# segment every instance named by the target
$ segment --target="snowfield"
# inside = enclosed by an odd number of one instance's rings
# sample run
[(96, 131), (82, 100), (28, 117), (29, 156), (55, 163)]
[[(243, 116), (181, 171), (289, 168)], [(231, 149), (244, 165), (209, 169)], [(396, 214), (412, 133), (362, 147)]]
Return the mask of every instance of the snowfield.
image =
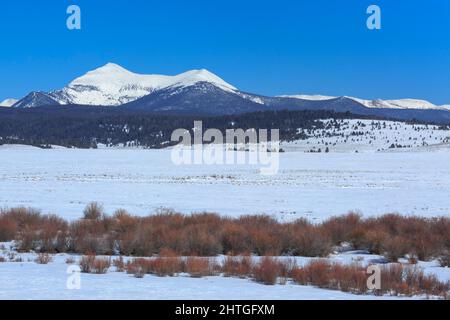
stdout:
[[(148, 215), (163, 207), (186, 213), (207, 211), (232, 216), (247, 214), (269, 214), (281, 220), (290, 220), (302, 217), (319, 221), (331, 216), (344, 214), (351, 210), (358, 210), (365, 215), (377, 215), (396, 212), (406, 215), (437, 216), (450, 215), (450, 155), (449, 130), (440, 130), (435, 126), (409, 125), (403, 123), (366, 120), (340, 120), (337, 124), (324, 119), (325, 128), (305, 132), (310, 138), (282, 144), (285, 153), (279, 153), (280, 161), (278, 174), (271, 176), (260, 175), (260, 165), (176, 165), (171, 162), (171, 150), (113, 149), (82, 150), (59, 148), (44, 150), (27, 146), (7, 145), (0, 146), (0, 207), (11, 207), (22, 206), (40, 209), (45, 213), (55, 213), (69, 219), (75, 219), (81, 216), (83, 208), (92, 201), (101, 202), (110, 213), (119, 208), (124, 208), (133, 214)], [(351, 135), (360, 131), (364, 135)]]
[(437, 216), (450, 216), (450, 153), (448, 148), (432, 152), (426, 151), (414, 152), (340, 153), (318, 153), (288, 152), (280, 154), (280, 168), (278, 174), (273, 176), (263, 176), (256, 165), (190, 165), (176, 166), (170, 161), (171, 150), (102, 149), (94, 150), (61, 149), (43, 150), (37, 148), (0, 146), (0, 207), (10, 207), (23, 206), (41, 209), (43, 213), (54, 213), (69, 219), (79, 218), (85, 205), (93, 201), (101, 202), (108, 212), (123, 208), (136, 215), (148, 215), (162, 207), (171, 208), (184, 213), (208, 211), (231, 216), (247, 214), (269, 214), (281, 220), (290, 220), (302, 217), (319, 221), (331, 216), (344, 214), (351, 210), (358, 210), (365, 215), (377, 215), (396, 212), (406, 215)]

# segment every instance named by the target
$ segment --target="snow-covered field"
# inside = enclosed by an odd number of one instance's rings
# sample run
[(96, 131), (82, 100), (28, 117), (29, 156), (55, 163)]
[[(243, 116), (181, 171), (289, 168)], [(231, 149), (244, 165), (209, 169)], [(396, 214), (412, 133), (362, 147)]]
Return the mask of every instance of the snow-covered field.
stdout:
[(0, 150), (0, 207), (26, 206), (40, 209), (45, 213), (55, 213), (69, 219), (79, 218), (85, 205), (93, 201), (101, 202), (109, 213), (121, 207), (136, 215), (147, 215), (162, 207), (172, 208), (184, 213), (207, 211), (233, 216), (245, 214), (266, 214), (273, 215), (282, 220), (304, 217), (318, 221), (333, 215), (345, 214), (350, 210), (359, 210), (365, 215), (376, 215), (394, 212), (409, 215), (437, 216), (442, 215), (450, 216), (450, 148), (420, 149), (416, 151), (358, 153), (320, 153), (288, 152), (280, 154), (280, 170), (276, 176), (264, 176), (259, 173), (259, 166), (245, 165), (197, 165), (175, 166), (170, 159), (171, 150), (153, 150), (119, 149), (86, 150), (62, 149), (44, 150), (28, 147), (2, 146)]
[[(195, 278), (182, 274), (176, 277), (159, 277), (148, 274), (141, 280), (123, 272), (116, 272), (115, 267), (111, 267), (106, 274), (99, 275), (93, 274), (80, 274), (80, 289), (68, 289), (67, 282), (72, 273), (68, 270), (70, 265), (66, 264), (66, 259), (70, 257), (76, 261), (81, 257), (67, 254), (58, 254), (53, 256), (53, 261), (45, 265), (38, 264), (34, 262), (36, 255), (32, 253), (20, 254), (16, 253), (15, 258), (21, 257), (22, 262), (6, 262), (0, 263), (0, 300), (7, 299), (50, 299), (65, 300), (69, 299), (98, 300), (109, 299), (158, 300), (162, 299), (203, 300), (326, 300), (419, 299), (424, 299), (426, 296), (406, 297), (363, 295), (358, 295), (308, 286), (297, 285), (289, 281), (284, 285), (279, 284), (272, 286), (260, 284), (248, 279), (218, 276), (199, 278)], [(375, 263), (383, 257), (356, 252), (348, 252), (331, 256), (329, 260), (341, 263)], [(426, 274), (436, 274), (441, 281), (450, 281), (450, 269), (438, 267), (437, 262), (420, 262), (419, 267), (423, 269)], [(295, 257), (296, 263), (300, 266), (315, 258)], [(4, 250), (0, 255), (6, 257), (8, 251)], [(217, 257), (218, 262), (224, 257)], [(285, 256), (278, 259), (286, 259)]]

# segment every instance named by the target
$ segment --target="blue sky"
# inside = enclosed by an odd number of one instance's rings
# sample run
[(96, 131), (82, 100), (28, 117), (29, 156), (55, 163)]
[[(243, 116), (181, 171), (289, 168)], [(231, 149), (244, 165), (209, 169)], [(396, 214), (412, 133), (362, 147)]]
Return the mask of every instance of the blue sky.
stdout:
[[(108, 62), (115, 62), (135, 72), (148, 73), (176, 74), (193, 68), (206, 68), (242, 90), (269, 95), (304, 93), (308, 94), (349, 95), (367, 98), (402, 98), (411, 97), (425, 99), (437, 104), (450, 104), (450, 0), (309, 0), (210, 1), (94, 0), (41, 0), (2, 0), (0, 4), (0, 100), (9, 97), (20, 97), (33, 90), (46, 91), (61, 88), (74, 78)], [(82, 31), (69, 31), (66, 27), (66, 8), (71, 4), (78, 4), (82, 11)], [(382, 30), (372, 32), (366, 28), (366, 9), (371, 4), (378, 4), (382, 10)]]

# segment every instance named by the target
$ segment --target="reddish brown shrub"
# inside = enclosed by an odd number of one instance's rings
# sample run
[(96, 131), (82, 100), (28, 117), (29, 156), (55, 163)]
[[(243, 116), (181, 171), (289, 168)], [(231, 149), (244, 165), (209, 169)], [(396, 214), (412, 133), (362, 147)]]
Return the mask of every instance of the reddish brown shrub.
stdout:
[(361, 226), (361, 215), (356, 213), (350, 213), (346, 215), (338, 217), (333, 217), (325, 221), (321, 226), (324, 231), (330, 238), (333, 243), (337, 245), (341, 244), (343, 242), (351, 241), (355, 230)]
[(124, 260), (122, 256), (120, 256), (120, 257), (113, 260), (112, 263), (114, 267), (115, 267), (117, 272), (123, 272), (125, 269), (125, 264)]
[(328, 236), (324, 234), (323, 230), (310, 224), (304, 220), (300, 220), (294, 223), (286, 225), (283, 233), (285, 241), (283, 253), (287, 253), (298, 256), (315, 257), (320, 257), (328, 255), (331, 252), (332, 244)]
[(180, 257), (163, 257), (161, 258), (154, 258), (148, 259), (142, 258), (134, 259), (130, 262), (127, 263), (126, 267), (127, 273), (135, 274), (136, 273), (140, 274), (142, 272), (145, 274), (153, 274), (157, 276), (173, 276), (184, 271), (184, 263)]
[(162, 258), (157, 258), (152, 260), (152, 268), (151, 273), (153, 273), (158, 276), (173, 276), (177, 274), (182, 272), (184, 267), (182, 259), (179, 257), (164, 257)]
[(232, 255), (236, 254), (237, 255), (244, 252), (253, 250), (249, 242), (250, 239), (247, 230), (242, 226), (238, 224), (226, 222), (222, 229), (222, 245), (224, 253)]
[(4, 242), (14, 240), (17, 232), (17, 225), (11, 220), (4, 216), (0, 216), (0, 242)]
[(216, 269), (216, 263), (215, 259), (208, 258), (188, 257), (185, 262), (185, 272), (187, 273), (192, 277), (197, 277), (210, 276), (214, 275), (214, 273)]
[(326, 288), (328, 287), (329, 279), (329, 275), (331, 272), (331, 264), (324, 260), (313, 260), (303, 267), (304, 268), (308, 277), (307, 278), (308, 283), (319, 287)]
[(243, 278), (247, 277), (251, 274), (254, 264), (252, 258), (249, 256), (237, 257), (227, 256), (224, 261), (222, 265), (221, 271), (223, 272), (224, 276), (233, 276)]
[(267, 257), (263, 257), (253, 268), (253, 278), (258, 282), (268, 285), (273, 285), (277, 283), (277, 279), (281, 274), (281, 265), (278, 260), (271, 258)]
[(415, 295), (439, 296), (446, 297), (450, 288), (450, 283), (444, 283), (439, 281), (435, 275), (425, 275), (420, 267), (414, 266), (409, 266), (405, 267), (400, 264), (393, 264), (381, 267), (381, 288), (377, 294), (404, 295), (410, 296)]
[(111, 262), (110, 258), (97, 258), (93, 261), (92, 272), (92, 273), (99, 274), (104, 274), (107, 272), (111, 265)]
[(413, 217), (404, 217), (393, 214), (364, 220), (357, 214), (350, 214), (343, 217), (335, 217), (315, 226), (304, 219), (291, 223), (281, 223), (267, 216), (245, 216), (237, 219), (220, 217), (214, 214), (197, 214), (188, 216), (165, 210), (156, 215), (141, 218), (133, 216), (122, 210), (117, 211), (113, 217), (106, 216), (100, 205), (93, 203), (85, 209), (85, 218), (69, 223), (57, 217), (42, 215), (34, 210), (22, 208), (0, 211), (0, 239), (9, 240), (16, 239), (20, 251), (34, 250), (41, 253), (68, 252), (85, 254), (110, 255), (152, 256), (158, 254), (162, 256), (182, 255), (189, 256), (213, 256), (226, 253), (236, 255), (245, 252), (261, 255), (296, 255), (316, 257), (328, 256), (334, 246), (338, 246), (343, 242), (350, 242), (354, 248), (365, 249), (373, 253), (385, 254), (392, 262), (405, 255), (414, 256), (421, 261), (437, 258), (450, 247), (450, 218), (429, 219)]
[(81, 272), (86, 273), (102, 274), (106, 273), (110, 266), (111, 266), (111, 262), (110, 258), (98, 258), (94, 255), (88, 255), (82, 257), (79, 264), (80, 264)]
[(405, 256), (408, 252), (407, 242), (408, 242), (405, 238), (398, 236), (394, 236), (384, 239), (384, 240), (382, 244), (383, 254), (389, 261), (393, 262), (397, 262), (399, 258), (401, 258)]
[(132, 262), (128, 261), (125, 267), (127, 273), (129, 274), (133, 274), (134, 277), (139, 278), (143, 278), (147, 272), (148, 267), (146, 259), (134, 259)]
[(96, 258), (95, 255), (89, 255), (81, 257), (81, 259), (79, 263), (81, 271), (81, 272), (86, 273), (91, 273), (92, 271), (94, 262)]

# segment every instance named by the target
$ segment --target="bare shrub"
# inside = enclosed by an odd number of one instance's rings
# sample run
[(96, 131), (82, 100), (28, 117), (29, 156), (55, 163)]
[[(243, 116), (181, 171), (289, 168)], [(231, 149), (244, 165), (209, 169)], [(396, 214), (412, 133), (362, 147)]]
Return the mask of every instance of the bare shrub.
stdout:
[(0, 239), (17, 241), (19, 252), (27, 252), (31, 250), (43, 253), (52, 253), (67, 252), (85, 254), (108, 255), (153, 256), (158, 254), (162, 257), (175, 255), (192, 256), (215, 256), (219, 254), (237, 255), (246, 252), (262, 256), (295, 255), (315, 257), (324, 257), (331, 253), (333, 246), (338, 246), (345, 242), (350, 242), (353, 248), (367, 250), (372, 253), (383, 254), (391, 261), (395, 261), (404, 256), (413, 256), (420, 260), (430, 260), (438, 257), (450, 247), (450, 219), (445, 217), (433, 219), (414, 217), (405, 217), (395, 214), (365, 219), (354, 213), (341, 217), (333, 217), (320, 224), (313, 224), (303, 219), (288, 223), (282, 223), (268, 216), (245, 216), (237, 218), (229, 218), (207, 213), (184, 215), (169, 210), (165, 210), (156, 215), (145, 217), (132, 216), (123, 210), (118, 210), (111, 218), (104, 214), (103, 209), (98, 203), (92, 203), (85, 209), (84, 218), (70, 223), (60, 218), (50, 215), (42, 215), (36, 210), (21, 208), (0, 211)]
[(222, 265), (221, 271), (223, 272), (224, 276), (230, 276), (243, 278), (247, 277), (251, 274), (254, 264), (252, 258), (248, 256), (237, 257), (227, 256), (224, 261)]
[[(146, 273), (146, 269), (141, 262), (142, 261), (136, 261), (139, 259), (134, 259), (132, 262), (128, 261), (126, 265), (125, 264), (125, 269), (128, 274), (132, 274), (134, 277), (139, 278), (143, 278), (147, 272)], [(142, 260), (144, 259), (140, 259), (138, 260)]]
[(192, 257), (188, 257), (185, 262), (185, 272), (187, 273), (192, 277), (199, 277), (210, 276), (214, 275), (215, 267), (215, 259), (206, 258)]
[(92, 273), (99, 274), (104, 274), (107, 272), (111, 265), (111, 261), (110, 258), (97, 258), (93, 260)]
[(95, 260), (95, 255), (82, 256), (79, 263), (80, 267), (82, 273), (91, 273), (91, 272), (93, 268), (93, 264)]
[(67, 259), (66, 257), (65, 263), (68, 264), (74, 264), (76, 263), (76, 259), (72, 257), (68, 257)]
[[(345, 265), (322, 260), (318, 261), (312, 261), (302, 267), (294, 269), (291, 273), (294, 282), (303, 285), (310, 285), (357, 294), (368, 294), (366, 268), (358, 264)], [(441, 282), (433, 275), (424, 275), (423, 271), (417, 266), (404, 266), (400, 264), (390, 264), (386, 266), (380, 266), (381, 272), (381, 289), (375, 291), (374, 293), (378, 295), (403, 295), (407, 296), (420, 295), (437, 296), (446, 297), (449, 289), (450, 291), (450, 284)]]
[(125, 264), (124, 260), (122, 256), (120, 256), (120, 257), (113, 260), (112, 263), (114, 267), (115, 267), (117, 272), (123, 272), (125, 269)]
[(100, 219), (104, 214), (104, 210), (102, 205), (96, 202), (91, 202), (93, 203), (88, 204), (84, 210), (83, 212), (84, 216), (84, 219), (89, 220), (100, 220)]
[(0, 216), (0, 242), (4, 242), (14, 240), (15, 237), (17, 232), (17, 225), (6, 217), (4, 216)]
[(162, 257), (158, 258), (151, 258), (153, 259), (140, 258), (134, 259), (126, 264), (127, 273), (133, 274), (138, 273), (139, 275), (142, 271), (145, 274), (153, 274), (157, 276), (174, 276), (179, 273), (183, 272), (184, 268), (183, 260), (179, 257)]
[(399, 258), (401, 258), (405, 256), (408, 252), (406, 241), (403, 237), (395, 236), (396, 237), (391, 237), (384, 240), (382, 245), (383, 249), (383, 253), (386, 258), (390, 261), (393, 262), (397, 262)]
[(450, 267), (450, 251), (447, 251), (440, 255), (438, 260), (441, 267)]
[(258, 282), (268, 285), (273, 285), (277, 283), (277, 280), (280, 275), (281, 271), (281, 267), (279, 262), (275, 259), (267, 257), (263, 257), (253, 268), (252, 273), (253, 271), (253, 278)]
[(53, 260), (52, 256), (47, 253), (39, 253), (36, 259), (35, 260), (36, 263), (41, 264), (47, 264), (53, 261)]
[(162, 258), (157, 258), (152, 261), (152, 268), (151, 273), (152, 273), (158, 276), (173, 276), (177, 274), (182, 272), (184, 267), (182, 259), (179, 257), (164, 257)]
[(329, 236), (324, 233), (323, 230), (311, 224), (304, 219), (300, 219), (293, 223), (285, 225), (283, 234), (284, 234), (283, 238), (285, 239), (284, 250), (281, 251), (294, 255), (310, 257), (320, 257), (328, 255), (331, 252), (332, 244)]
[(356, 229), (358, 229), (361, 225), (361, 215), (357, 213), (352, 212), (344, 216), (336, 217), (332, 217), (325, 221), (321, 226), (324, 231), (330, 238), (333, 243), (337, 245), (341, 244), (342, 242), (351, 241), (352, 235)]
[(392, 265), (385, 266), (381, 268), (381, 288), (377, 294), (402, 295), (410, 296), (417, 295), (440, 296), (445, 297), (450, 289), (450, 284), (446, 283), (440, 282), (435, 275), (425, 275), (422, 269), (416, 266), (409, 266), (405, 267), (400, 264), (390, 264)]

